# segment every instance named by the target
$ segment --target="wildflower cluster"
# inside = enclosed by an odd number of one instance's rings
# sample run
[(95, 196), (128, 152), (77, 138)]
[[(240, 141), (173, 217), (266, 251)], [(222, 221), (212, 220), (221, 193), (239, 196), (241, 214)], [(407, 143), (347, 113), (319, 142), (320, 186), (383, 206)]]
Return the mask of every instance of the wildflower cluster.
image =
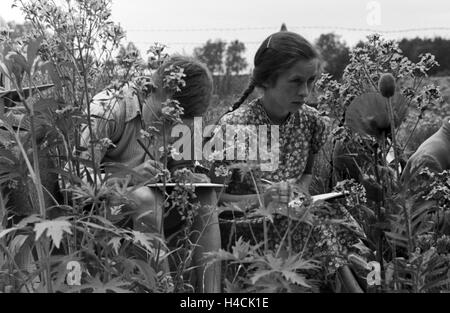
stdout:
[(187, 75), (184, 74), (184, 69), (180, 67), (172, 65), (171, 65), (165, 69), (164, 70), (163, 87), (168, 90), (172, 92), (179, 92), (185, 85), (186, 84), (183, 78)]
[(356, 183), (354, 179), (349, 180), (345, 180), (338, 182), (334, 188), (336, 192), (342, 192), (346, 194), (346, 206), (353, 207), (365, 204), (367, 203), (366, 193), (366, 189), (360, 183)]
[(163, 44), (159, 43), (156, 43), (150, 47), (147, 51), (149, 55), (148, 64), (149, 62), (149, 67), (154, 70), (159, 68), (163, 63), (169, 56), (169, 55), (166, 51), (167, 46)]
[(329, 74), (323, 74), (321, 78), (317, 81), (316, 86), (323, 92), (319, 97), (319, 107), (322, 111), (326, 112), (337, 121), (342, 121), (345, 110), (352, 101), (358, 96), (367, 92), (374, 92), (378, 90), (377, 84), (383, 73), (390, 73), (398, 80), (402, 80), (406, 82), (413, 81), (412, 85), (404, 84), (401, 91), (409, 100), (415, 102), (417, 106), (421, 107), (425, 104), (432, 102), (439, 101), (440, 97), (438, 88), (434, 86), (420, 86), (422, 81), (421, 77), (425, 76), (430, 69), (439, 65), (433, 56), (429, 53), (421, 55), (419, 60), (416, 64), (403, 56), (396, 41), (383, 39), (380, 35), (375, 34), (368, 37), (366, 42), (361, 46), (357, 47), (351, 51), (351, 59), (349, 64), (346, 68), (343, 75), (342, 81), (338, 82), (332, 78)]
[(435, 173), (425, 169), (418, 174), (423, 177), (430, 183), (427, 188), (428, 192), (425, 199), (430, 200), (436, 200), (439, 207), (446, 211), (450, 208), (450, 171), (446, 170), (440, 173)]

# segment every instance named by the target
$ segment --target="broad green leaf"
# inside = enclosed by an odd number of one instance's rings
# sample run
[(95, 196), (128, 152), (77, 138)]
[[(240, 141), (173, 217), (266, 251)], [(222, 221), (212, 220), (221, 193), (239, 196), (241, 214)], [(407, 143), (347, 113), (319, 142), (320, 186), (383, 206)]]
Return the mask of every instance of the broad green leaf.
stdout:
[(305, 278), (301, 275), (292, 271), (283, 271), (281, 272), (285, 279), (295, 284), (303, 286), (307, 288), (312, 288), (310, 287), (312, 286), (307, 283)]
[(284, 261), (282, 258), (277, 258), (272, 255), (273, 254), (269, 254), (265, 256), (265, 257), (267, 261), (267, 265), (272, 269), (277, 271), (282, 269), (282, 268)]
[(318, 268), (318, 261), (312, 260), (306, 260), (301, 258), (299, 253), (286, 259), (283, 264), (282, 269), (285, 270), (295, 271), (296, 270), (310, 270)]
[(44, 232), (47, 231), (47, 237), (51, 237), (52, 240), (57, 249), (59, 247), (64, 233), (72, 234), (71, 229), (72, 224), (67, 221), (58, 221), (45, 221), (35, 224), (34, 230), (36, 234), (36, 242)]
[(275, 272), (276, 271), (270, 270), (259, 270), (261, 271), (257, 271), (250, 279), (252, 284), (256, 284), (257, 281), (263, 277), (264, 277), (271, 274)]
[(259, 247), (263, 245), (263, 243), (259, 243), (258, 245), (254, 246), (250, 245), (250, 243), (245, 241), (244, 240), (241, 236), (232, 248), (232, 253), (237, 260), (245, 260), (246, 257), (251, 256), (257, 255), (256, 251), (260, 248)]
[(140, 245), (150, 252), (154, 252), (153, 246), (153, 242), (156, 240), (160, 241), (163, 245), (164, 244), (162, 240), (158, 237), (155, 235), (151, 235), (147, 233), (143, 233), (138, 231), (132, 231), (133, 238), (133, 242)]

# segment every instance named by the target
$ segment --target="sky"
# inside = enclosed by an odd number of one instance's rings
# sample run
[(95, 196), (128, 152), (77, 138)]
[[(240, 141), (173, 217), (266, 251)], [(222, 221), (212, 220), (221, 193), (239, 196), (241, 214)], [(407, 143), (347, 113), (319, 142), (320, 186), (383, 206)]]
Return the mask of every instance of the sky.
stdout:
[[(251, 62), (260, 42), (272, 33), (278, 31), (282, 23), (286, 24), (288, 29), (299, 33), (311, 41), (317, 39), (321, 33), (336, 32), (350, 47), (373, 31), (390, 31), (383, 35), (388, 38), (397, 39), (404, 37), (430, 37), (439, 36), (450, 39), (450, 0), (380, 0), (376, 1), (368, 0), (203, 0), (113, 0), (112, 9), (112, 18), (122, 26), (127, 33), (126, 41), (133, 41), (144, 54), (148, 47), (156, 41), (169, 46), (169, 52), (191, 53), (194, 47), (200, 46), (209, 39), (221, 39), (228, 42), (237, 39), (245, 43), (247, 48), (246, 57)], [(0, 15), (7, 21), (23, 22), (23, 16), (18, 8), (11, 9), (12, 0), (0, 0)]]

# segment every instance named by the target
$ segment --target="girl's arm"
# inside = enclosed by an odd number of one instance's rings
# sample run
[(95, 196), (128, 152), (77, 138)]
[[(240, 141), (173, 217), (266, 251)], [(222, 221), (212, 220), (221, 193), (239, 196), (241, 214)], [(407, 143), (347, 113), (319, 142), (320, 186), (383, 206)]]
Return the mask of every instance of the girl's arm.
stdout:
[(304, 191), (308, 194), (309, 194), (309, 189), (312, 182), (312, 173), (316, 156), (315, 154), (310, 154), (308, 157), (307, 163), (305, 167), (305, 169), (302, 175), (298, 181), (298, 183)]

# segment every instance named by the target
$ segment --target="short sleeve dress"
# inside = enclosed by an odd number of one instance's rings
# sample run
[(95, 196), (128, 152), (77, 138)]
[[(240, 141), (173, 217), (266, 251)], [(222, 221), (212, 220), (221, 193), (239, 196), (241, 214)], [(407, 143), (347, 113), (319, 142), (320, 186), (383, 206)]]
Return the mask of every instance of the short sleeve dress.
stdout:
[[(222, 135), (225, 137), (226, 132), (231, 132), (230, 127), (237, 126), (255, 126), (258, 136), (265, 135), (267, 139), (267, 145), (261, 145), (272, 154), (272, 146), (274, 141), (278, 141), (278, 161), (274, 170), (265, 170), (262, 167), (254, 169), (253, 176), (275, 182), (284, 181), (293, 179), (298, 180), (303, 174), (310, 154), (317, 154), (325, 143), (329, 133), (329, 124), (327, 118), (320, 116), (318, 111), (311, 107), (304, 105), (302, 109), (293, 114), (290, 114), (283, 124), (279, 125), (274, 125), (261, 103), (261, 99), (258, 98), (251, 102), (243, 105), (236, 110), (227, 114), (220, 119), (219, 124), (222, 130)], [(228, 186), (227, 192), (231, 194), (250, 194), (255, 193), (251, 177), (248, 174), (243, 177), (238, 177), (238, 171), (233, 171), (233, 176)], [(235, 162), (227, 160), (223, 162), (216, 162), (216, 167), (220, 163), (228, 165)], [(272, 136), (274, 126), (278, 128), (278, 136)], [(258, 154), (260, 151), (260, 140), (258, 140)], [(246, 144), (247, 148), (251, 146), (247, 140)], [(249, 153), (249, 149), (246, 149), (246, 157)], [(213, 174), (213, 180), (219, 180)], [(278, 139), (272, 140), (270, 139), (278, 137)], [(236, 160), (236, 163), (243, 160)]]
[[(276, 169), (269, 171), (256, 167), (252, 167), (252, 175), (238, 170), (232, 170), (228, 180), (227, 193), (236, 195), (255, 194), (255, 188), (254, 180), (260, 178), (276, 182), (298, 179), (303, 175), (309, 155), (318, 153), (325, 143), (329, 133), (329, 121), (326, 117), (320, 116), (319, 112), (311, 107), (304, 105), (301, 109), (287, 118), (283, 124), (279, 126), (279, 161)], [(360, 227), (350, 214), (342, 208), (329, 208), (319, 209), (313, 214), (314, 226), (305, 225), (296, 228), (293, 237), (293, 251), (298, 252), (303, 251), (305, 257), (320, 256), (322, 264), (327, 271), (321, 271), (321, 275), (326, 272), (333, 273), (341, 265), (346, 263), (347, 255), (355, 244), (361, 244), (361, 237), (365, 237)], [(254, 125), (259, 135), (263, 134), (258, 130), (258, 126), (265, 126), (268, 130), (273, 124), (261, 103), (261, 99), (255, 99), (254, 101), (244, 104), (236, 110), (227, 114), (220, 119), (219, 123), (222, 134), (227, 131), (227, 127), (238, 125)], [(283, 215), (275, 215), (273, 222), (269, 224), (268, 235), (269, 247), (275, 251), (279, 246), (281, 239), (280, 234), (284, 234), (288, 226), (288, 218)], [(264, 238), (262, 223), (238, 223), (236, 238), (243, 236), (246, 240), (263, 242)], [(232, 161), (215, 161), (211, 176), (212, 180), (219, 181), (217, 168), (232, 165), (239, 162), (249, 162), (240, 160)], [(252, 231), (244, 229), (252, 226)], [(338, 220), (343, 223), (329, 222)], [(250, 153), (247, 151), (246, 159)], [(268, 138), (272, 138), (269, 133)]]

